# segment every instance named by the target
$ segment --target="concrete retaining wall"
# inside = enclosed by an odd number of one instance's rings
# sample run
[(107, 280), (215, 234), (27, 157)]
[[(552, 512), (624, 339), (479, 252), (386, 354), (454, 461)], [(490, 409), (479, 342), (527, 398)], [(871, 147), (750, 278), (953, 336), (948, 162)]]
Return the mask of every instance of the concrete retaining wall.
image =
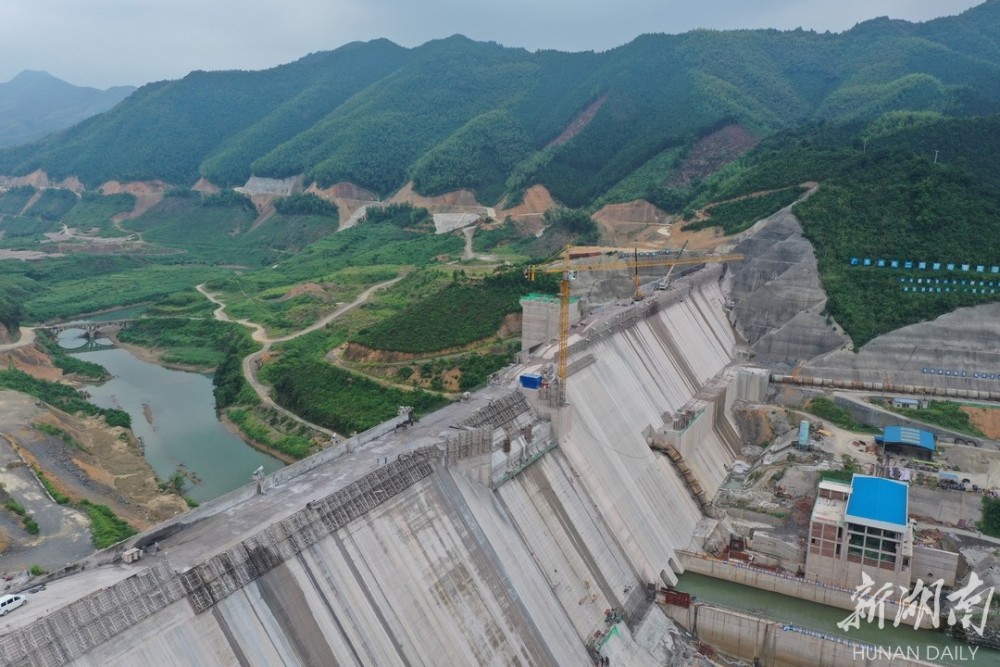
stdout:
[(788, 624), (706, 604), (695, 604), (686, 609), (672, 606), (665, 607), (667, 614), (702, 640), (723, 652), (749, 662), (756, 658), (768, 667), (808, 667), (850, 665), (855, 666), (892, 665), (896, 667), (932, 667), (932, 662), (881, 654), (872, 646), (814, 632)]
[(949, 490), (928, 489), (918, 485), (911, 485), (909, 494), (910, 514), (928, 518), (932, 521), (948, 525), (958, 525), (960, 521), (964, 520), (968, 526), (973, 526), (982, 519), (982, 500), (983, 496), (975, 493)]
[[(838, 608), (853, 611), (856, 607), (856, 602), (850, 598), (855, 593), (854, 589), (843, 588), (808, 579), (782, 574), (736, 562), (721, 561), (689, 552), (681, 552), (681, 560), (686, 570), (740, 584)], [(889, 597), (885, 599), (886, 618), (896, 619), (898, 598)], [(909, 625), (913, 624), (914, 618), (904, 618), (903, 622)], [(925, 624), (930, 628), (930, 620)], [(880, 585), (885, 582), (875, 582)]]
[(960, 558), (959, 554), (920, 545), (914, 545), (912, 565), (912, 572), (914, 577), (918, 577), (926, 583), (934, 582), (940, 579), (943, 580), (945, 586), (954, 587)]
[(777, 558), (787, 566), (804, 563), (806, 556), (806, 547), (804, 541), (794, 543), (772, 536), (761, 530), (756, 530), (749, 543), (749, 549)]
[[(710, 558), (687, 552), (681, 552), (680, 557), (686, 571), (692, 572), (793, 597), (847, 610), (854, 610), (855, 604), (850, 598), (853, 590), (836, 587), (788, 575), (782, 575), (740, 563), (733, 563)], [(892, 617), (895, 618), (895, 607), (893, 611)]]

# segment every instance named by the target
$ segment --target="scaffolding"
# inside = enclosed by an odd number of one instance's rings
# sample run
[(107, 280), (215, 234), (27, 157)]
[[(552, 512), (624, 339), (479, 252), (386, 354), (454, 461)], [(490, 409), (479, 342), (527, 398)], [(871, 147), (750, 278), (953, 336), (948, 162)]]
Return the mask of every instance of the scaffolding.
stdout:
[(472, 428), (480, 428), (486, 426), (494, 428), (500, 428), (510, 424), (523, 414), (530, 413), (530, 407), (522, 393), (518, 391), (513, 391), (493, 401), (487, 406), (477, 411), (471, 416), (459, 423), (459, 427)]
[(287, 560), (385, 502), (431, 474), (433, 470), (429, 460), (436, 450), (431, 447), (407, 454), (320, 500), (308, 503), (305, 508), (180, 575), (183, 589), (195, 613), (200, 614)]
[(137, 624), (183, 597), (184, 592), (173, 572), (166, 563), (159, 563), (110, 587), (93, 593), (51, 613), (21, 629), (0, 636), (0, 664), (30, 665), (40, 667), (56, 667), (76, 659), (120, 633)]

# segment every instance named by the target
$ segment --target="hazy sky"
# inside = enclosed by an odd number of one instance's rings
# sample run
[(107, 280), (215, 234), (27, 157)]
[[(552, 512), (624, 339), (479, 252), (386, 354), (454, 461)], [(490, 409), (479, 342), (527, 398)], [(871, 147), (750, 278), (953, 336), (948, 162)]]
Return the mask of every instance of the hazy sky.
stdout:
[(44, 70), (75, 85), (105, 87), (180, 78), (192, 70), (262, 69), (298, 59), (311, 52), (329, 50), (349, 42), (384, 37), (407, 47), (460, 32), (470, 38), (532, 49), (603, 50), (626, 43), (639, 34), (653, 32), (678, 33), (697, 28), (774, 28), (843, 31), (862, 21), (881, 16), (917, 21), (961, 13), (981, 0), (493, 0), (221, 0), (0, 0), (0, 82), (5, 82), (24, 69)]

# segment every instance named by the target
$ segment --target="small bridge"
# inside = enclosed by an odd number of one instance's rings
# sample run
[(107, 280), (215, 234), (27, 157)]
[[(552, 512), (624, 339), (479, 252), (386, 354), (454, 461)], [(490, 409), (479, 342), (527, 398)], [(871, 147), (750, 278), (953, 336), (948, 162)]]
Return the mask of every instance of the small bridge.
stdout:
[(108, 330), (118, 330), (127, 329), (135, 319), (122, 319), (99, 322), (69, 322), (37, 327), (37, 329), (48, 331), (56, 335), (64, 331), (72, 329), (78, 329), (82, 330), (87, 338), (92, 340), (97, 337), (98, 333)]

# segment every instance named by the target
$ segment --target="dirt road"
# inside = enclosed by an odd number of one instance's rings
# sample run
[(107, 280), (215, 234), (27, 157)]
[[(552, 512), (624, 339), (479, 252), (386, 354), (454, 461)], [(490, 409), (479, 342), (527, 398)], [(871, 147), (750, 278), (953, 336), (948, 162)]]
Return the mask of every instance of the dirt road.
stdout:
[(36, 336), (34, 328), (21, 326), (19, 330), (19, 338), (17, 341), (10, 343), (0, 344), (0, 352), (4, 352), (32, 345), (35, 341)]
[(33, 536), (26, 532), (19, 517), (7, 509), (0, 509), (0, 526), (13, 540), (0, 561), (0, 571), (8, 573), (27, 569), (36, 564), (47, 570), (56, 569), (93, 552), (90, 537), (89, 520), (82, 512), (53, 502), (14, 447), (15, 441), (26, 434), (25, 426), (46, 412), (29, 396), (4, 390), (0, 394), (0, 482), (10, 499), (21, 505), (38, 524), (39, 532)]
[(377, 291), (386, 289), (404, 278), (405, 273), (393, 279), (371, 286), (360, 294), (353, 302), (341, 305), (335, 310), (302, 330), (283, 336), (273, 338), (267, 336), (264, 327), (248, 320), (232, 320), (225, 312), (225, 304), (214, 295), (206, 291), (203, 284), (195, 286), (197, 290), (218, 306), (213, 312), (215, 319), (222, 321), (232, 321), (252, 329), (252, 339), (263, 344), (262, 349), (244, 358), (242, 362), (243, 373), (248, 382), (264, 404), (299, 423), (328, 435), (332, 440), (341, 436), (329, 429), (309, 422), (278, 405), (270, 396), (268, 387), (257, 379), (256, 372), (261, 357), (270, 351), (271, 344), (288, 341), (318, 330), (326, 326), (335, 319), (363, 304)]

